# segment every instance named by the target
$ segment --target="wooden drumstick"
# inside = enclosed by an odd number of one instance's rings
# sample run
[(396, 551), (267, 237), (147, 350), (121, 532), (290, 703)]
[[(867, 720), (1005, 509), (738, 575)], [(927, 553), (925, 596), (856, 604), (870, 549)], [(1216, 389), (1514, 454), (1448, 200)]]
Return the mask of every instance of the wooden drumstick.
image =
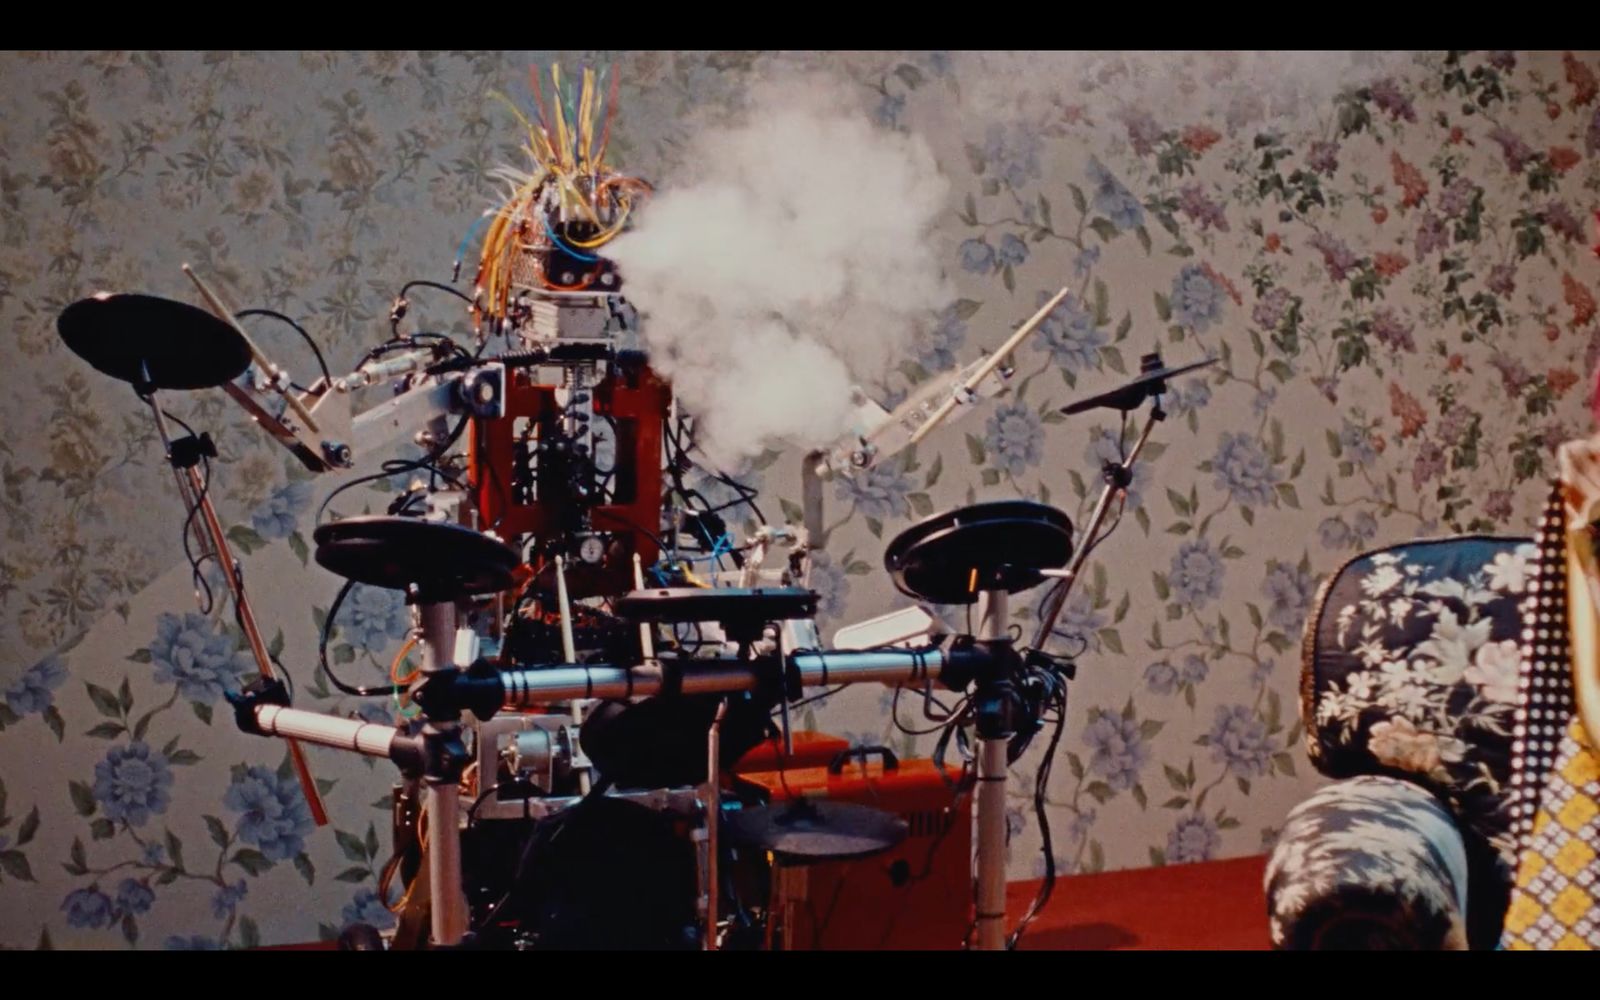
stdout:
[(1038, 312), (1014, 332), (932, 415), (914, 432), (909, 441), (909, 445), (915, 445), (958, 406), (963, 395), (972, 391), (999, 366), (1019, 344), (1039, 326), (1070, 292), (1070, 286), (1065, 286), (1042, 306)]
[[(197, 505), (210, 538), (211, 547), (223, 571), (227, 586), (239, 615), (241, 627), (262, 676), (270, 679), (274, 677), (269, 654), (249, 603), (236, 575), (234, 557), (228, 545), (226, 535), (209, 498), (203, 498)], [(290, 758), (315, 825), (324, 827), (328, 822), (327, 813), (301, 745), (293, 740), (287, 740)], [(191, 490), (198, 496), (204, 497), (205, 485), (194, 468), (187, 470)]]
[[(189, 264), (183, 263), (182, 270), (195, 285), (211, 310), (221, 319), (229, 324), (244, 341), (255, 363), (272, 375), (277, 375), (277, 369), (259, 348), (221, 300), (194, 271)], [(280, 393), (288, 404), (314, 434), (319, 428), (309, 409), (302, 403), (291, 389)]]

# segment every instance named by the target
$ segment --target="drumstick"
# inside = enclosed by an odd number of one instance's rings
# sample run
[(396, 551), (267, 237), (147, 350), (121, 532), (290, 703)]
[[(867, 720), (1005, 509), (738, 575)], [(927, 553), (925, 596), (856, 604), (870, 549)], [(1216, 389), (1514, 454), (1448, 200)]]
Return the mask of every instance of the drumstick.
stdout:
[(1039, 326), (1070, 292), (1070, 285), (1063, 288), (1044, 304), (1039, 311), (1019, 328), (966, 380), (965, 384), (939, 407), (911, 436), (909, 445), (915, 445), (924, 437), (958, 405), (963, 395), (972, 391), (999, 366), (1018, 345)]
[[(244, 341), (255, 362), (270, 374), (275, 374), (277, 370), (215, 293), (201, 280), (188, 263), (183, 263), (182, 269), (195, 285), (211, 310), (221, 319), (229, 324)], [(317, 432), (319, 428), (309, 409), (297, 398), (292, 390), (280, 392), (289, 405), (313, 433)]]

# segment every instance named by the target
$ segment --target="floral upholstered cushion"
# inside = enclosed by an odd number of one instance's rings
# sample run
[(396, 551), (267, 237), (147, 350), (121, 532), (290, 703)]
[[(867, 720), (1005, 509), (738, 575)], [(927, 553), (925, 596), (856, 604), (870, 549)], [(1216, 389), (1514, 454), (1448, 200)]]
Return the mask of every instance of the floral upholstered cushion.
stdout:
[(1293, 950), (1376, 949), (1431, 950), (1467, 948), (1469, 861), (1464, 843), (1448, 810), (1431, 794), (1413, 782), (1370, 775), (1325, 786), (1291, 812), (1270, 859), (1265, 878), (1273, 946)]
[(1302, 709), (1307, 728), (1308, 753), (1319, 770), (1333, 778), (1382, 772), (1418, 782), (1446, 801), (1463, 827), (1493, 847), (1507, 871), (1514, 860), (1508, 789), (1513, 720), (1521, 655), (1521, 602), (1536, 551), (1531, 539), (1463, 536), (1404, 544), (1357, 557), (1330, 578), (1320, 594), (1306, 635)]

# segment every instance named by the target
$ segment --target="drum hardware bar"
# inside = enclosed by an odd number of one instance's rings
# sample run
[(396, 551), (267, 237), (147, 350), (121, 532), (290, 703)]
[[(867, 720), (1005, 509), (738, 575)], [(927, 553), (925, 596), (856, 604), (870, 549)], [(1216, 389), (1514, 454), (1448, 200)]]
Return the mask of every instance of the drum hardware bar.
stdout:
[(1137, 458), (1147, 442), (1156, 423), (1165, 419), (1166, 413), (1162, 408), (1158, 397), (1142, 431), (1131, 450), (1121, 463), (1106, 463), (1103, 469), (1105, 484), (1081, 539), (1082, 543), (1077, 549), (1068, 567), (1062, 571), (1045, 571), (1042, 575), (1058, 579), (1041, 606), (1041, 623), (1034, 636), (1032, 649), (1044, 649), (1072, 587), (1095, 544), (1095, 540), (1109, 510), (1112, 500), (1132, 483), (1132, 469)]
[[(240, 569), (236, 563), (208, 492), (195, 463), (184, 465), (175, 455), (171, 438), (155, 390), (139, 394), (151, 410), (169, 464), (173, 471), (180, 495), (187, 510), (200, 513), (192, 525), (193, 536), (199, 543), (200, 557), (213, 556), (222, 572), (229, 594), (238, 612), (239, 621), (261, 677), (270, 679), (275, 677), (270, 657), (240, 579)], [(325, 806), (302, 749), (295, 741), (289, 739), (288, 748), (292, 765), (316, 826), (327, 826), (328, 820)]]

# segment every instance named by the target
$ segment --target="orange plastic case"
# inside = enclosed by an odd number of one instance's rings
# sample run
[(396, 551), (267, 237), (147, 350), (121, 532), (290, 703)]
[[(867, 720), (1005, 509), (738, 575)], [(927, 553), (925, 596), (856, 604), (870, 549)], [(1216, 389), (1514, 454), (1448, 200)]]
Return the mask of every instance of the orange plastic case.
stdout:
[[(799, 795), (867, 805), (893, 812), (908, 822), (909, 837), (892, 851), (859, 861), (807, 865), (805, 902), (793, 908), (790, 947), (795, 950), (959, 950), (972, 924), (972, 795), (966, 790), (956, 799), (954, 785), (960, 779), (960, 769), (946, 766), (944, 779), (931, 759), (898, 760), (873, 749), (864, 760), (861, 751), (851, 751), (847, 760), (831, 754), (829, 765), (740, 773), (737, 780), (759, 786), (775, 804)], [(801, 750), (796, 733), (796, 756)]]
[(786, 763), (789, 770), (825, 767), (840, 753), (849, 750), (851, 743), (846, 739), (821, 733), (805, 731), (792, 733), (792, 752), (786, 754), (781, 739), (768, 740), (746, 753), (733, 768), (733, 774), (744, 775), (749, 772), (776, 771)]

